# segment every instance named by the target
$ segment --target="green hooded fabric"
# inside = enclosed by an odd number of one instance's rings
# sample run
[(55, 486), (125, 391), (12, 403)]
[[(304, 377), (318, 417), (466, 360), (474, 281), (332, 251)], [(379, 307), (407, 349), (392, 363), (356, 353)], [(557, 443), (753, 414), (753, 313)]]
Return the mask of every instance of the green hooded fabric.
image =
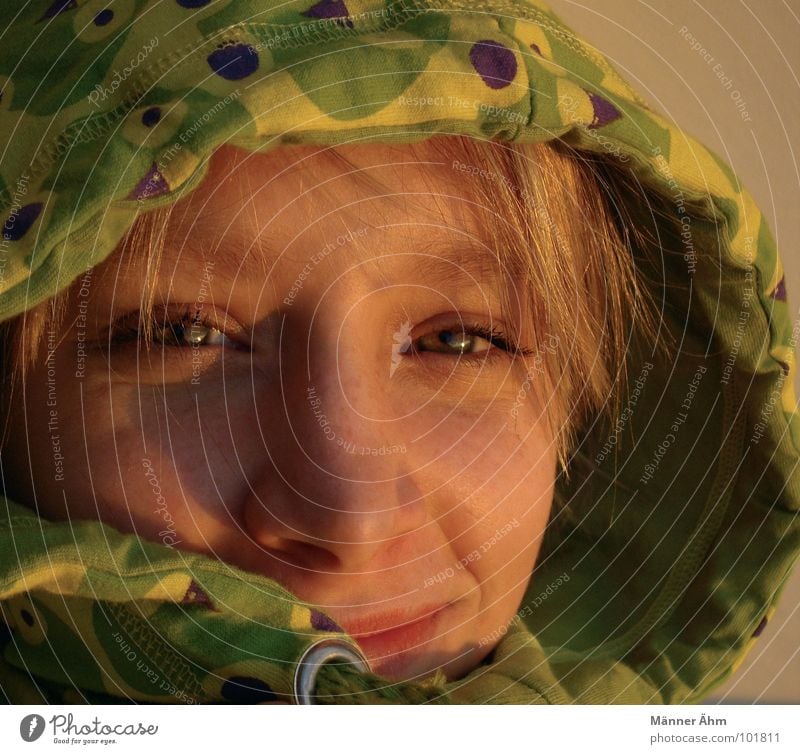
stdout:
[[(333, 144), (358, 141), (410, 142), (445, 133), (512, 142), (560, 140), (613, 164), (612, 175), (628, 177), (627, 211), (633, 223), (653, 230), (651, 248), (631, 236), (632, 249), (661, 317), (659, 338), (674, 344), (668, 356), (652, 342), (631, 342), (628, 367), (630, 382), (617, 422), (589, 422), (556, 490), (564, 512), (551, 522), (537, 569), (515, 620), (487, 660), (462, 680), (447, 682), (441, 671), (422, 683), (393, 683), (349, 665), (324, 665), (317, 680), (317, 701), (338, 703), (686, 703), (700, 700), (734, 671), (768, 620), (798, 552), (799, 426), (793, 389), (794, 341), (781, 266), (770, 230), (750, 196), (724, 161), (649, 108), (594, 48), (584, 44), (539, 1), (491, 0), (215, 0), (15, 0), (3, 3), (3, 43), (0, 49), (0, 223), (0, 319), (6, 320), (55, 295), (110, 254), (141, 210), (170, 203), (202, 183), (211, 152), (223, 142), (258, 151), (290, 144)], [(328, 637), (354, 644), (331, 619), (269, 580), (206, 557), (143, 541), (95, 522), (49, 522), (18, 503), (6, 500), (0, 519), (0, 604), (7, 629), (0, 637), (0, 697), (12, 702), (247, 702), (293, 699), (293, 675), (307, 648)]]

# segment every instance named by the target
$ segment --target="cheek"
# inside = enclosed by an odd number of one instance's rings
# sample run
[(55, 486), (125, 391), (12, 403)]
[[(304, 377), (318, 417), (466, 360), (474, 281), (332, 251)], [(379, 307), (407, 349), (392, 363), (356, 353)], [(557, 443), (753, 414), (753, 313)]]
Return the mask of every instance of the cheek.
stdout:
[(512, 573), (526, 575), (530, 573), (549, 515), (553, 497), (554, 461), (549, 454), (538, 453), (533, 449), (522, 447), (516, 440), (498, 438), (484, 452), (471, 471), (460, 475), (455, 486), (457, 504), (446, 518), (446, 531), (460, 558), (471, 555), (472, 571), (481, 580), (510, 578)]
[[(169, 525), (176, 529), (185, 547), (211, 548), (239, 524), (241, 503), (247, 493), (246, 473), (257, 462), (258, 426), (252, 409), (246, 405), (250, 390), (237, 390), (233, 384), (223, 393), (218, 382), (209, 380), (193, 391), (185, 386), (162, 388), (138, 387), (131, 385), (97, 386), (95, 391), (86, 390), (86, 424), (92, 428), (85, 439), (89, 470), (104, 520), (123, 529), (131, 529), (131, 521), (139, 533), (151, 537)], [(70, 424), (75, 446), (83, 448), (84, 439), (77, 423)], [(76, 494), (74, 512), (82, 502)], [(85, 494), (81, 500), (91, 501), (91, 494)], [(242, 437), (252, 438), (245, 446)]]
[(446, 439), (453, 449), (443, 456), (439, 473), (441, 481), (448, 480), (448, 510), (441, 513), (440, 524), (452, 548), (457, 567), (464, 570), (480, 586), (481, 610), (473, 629), (474, 634), (488, 634), (508, 621), (517, 610), (535, 564), (552, 505), (556, 463), (556, 448), (549, 430), (531, 406), (517, 411), (516, 421), (504, 408), (499, 411), (486, 411), (482, 417), (454, 416), (447, 422)]
[(429, 467), (426, 485), (440, 489), (431, 497), (437, 501), (435, 515), (460, 564), (489, 590), (523, 589), (533, 566), (552, 505), (556, 460), (556, 448), (549, 431), (543, 421), (538, 421), (533, 411), (519, 412), (516, 423), (504, 407), (498, 411), (491, 408), (476, 415), (472, 412), (453, 413), (441, 423), (441, 431), (429, 436), (423, 447), (417, 449), (427, 460), (436, 459)]

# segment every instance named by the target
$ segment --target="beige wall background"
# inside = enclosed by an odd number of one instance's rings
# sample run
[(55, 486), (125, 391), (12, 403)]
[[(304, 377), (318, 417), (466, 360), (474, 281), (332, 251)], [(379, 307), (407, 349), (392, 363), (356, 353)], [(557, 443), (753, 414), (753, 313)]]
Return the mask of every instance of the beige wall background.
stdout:
[[(652, 105), (725, 158), (752, 193), (770, 223), (784, 262), (788, 297), (796, 322), (800, 317), (800, 173), (796, 148), (800, 139), (800, 0), (549, 0), (554, 11), (588, 42), (597, 46)], [(800, 567), (786, 586), (779, 610), (738, 673), (708, 700), (725, 703), (800, 703)], [(702, 51), (692, 50), (692, 43), (700, 43)], [(732, 79), (730, 86), (719, 75)]]

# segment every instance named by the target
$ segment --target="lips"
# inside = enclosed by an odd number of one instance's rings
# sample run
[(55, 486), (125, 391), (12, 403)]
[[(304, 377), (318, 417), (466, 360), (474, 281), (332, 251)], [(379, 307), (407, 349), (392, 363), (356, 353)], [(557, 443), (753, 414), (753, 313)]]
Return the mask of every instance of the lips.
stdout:
[(445, 634), (445, 627), (452, 604), (448, 603), (420, 609), (382, 613), (350, 621), (344, 620), (340, 621), (345, 629), (357, 642), (367, 657), (374, 671), (391, 678), (403, 679), (420, 663), (430, 647), (426, 647), (431, 641)]
[(359, 640), (371, 638), (383, 634), (407, 631), (411, 631), (417, 624), (429, 622), (448, 606), (449, 603), (428, 606), (424, 608), (417, 608), (405, 610), (398, 610), (370, 615), (355, 619), (340, 619), (340, 623), (353, 638)]

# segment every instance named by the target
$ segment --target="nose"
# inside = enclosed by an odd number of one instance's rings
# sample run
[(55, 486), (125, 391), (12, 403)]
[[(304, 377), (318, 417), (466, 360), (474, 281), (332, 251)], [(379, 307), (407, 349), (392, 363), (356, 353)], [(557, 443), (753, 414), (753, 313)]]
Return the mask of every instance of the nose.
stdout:
[[(244, 524), (249, 535), (263, 548), (295, 566), (316, 571), (352, 573), (392, 566), (392, 553), (400, 557), (414, 548), (409, 538), (428, 521), (424, 496), (408, 464), (408, 448), (396, 433), (403, 423), (374, 418), (384, 414), (383, 393), (363, 371), (340, 364), (337, 369), (322, 370), (309, 382), (305, 368), (293, 377), (283, 374), (283, 400), (271, 401), (269, 414), (261, 421), (264, 440), (263, 455), (244, 507)], [(277, 418), (274, 411), (275, 404), (283, 406)], [(357, 407), (351, 399), (358, 393)]]

